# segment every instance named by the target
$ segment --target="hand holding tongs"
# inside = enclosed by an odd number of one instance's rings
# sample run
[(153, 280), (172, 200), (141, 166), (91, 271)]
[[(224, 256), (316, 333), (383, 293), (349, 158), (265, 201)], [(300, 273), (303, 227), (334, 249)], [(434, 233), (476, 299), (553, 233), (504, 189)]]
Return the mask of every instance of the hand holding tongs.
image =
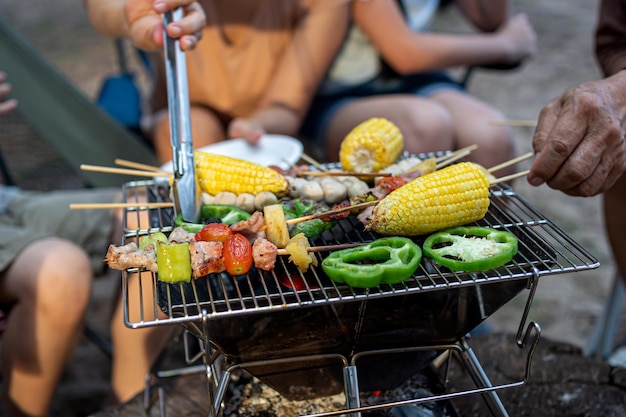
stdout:
[[(191, 130), (186, 60), (185, 54), (181, 49), (179, 40), (170, 37), (165, 29), (164, 49), (168, 99), (170, 130), (172, 149), (172, 159), (174, 174), (174, 180), (172, 186), (172, 197), (174, 201), (175, 214), (182, 214), (183, 220), (194, 223), (197, 219), (198, 209), (196, 190), (193, 147)], [(170, 23), (179, 20), (183, 17), (183, 9), (179, 7), (173, 11), (168, 11), (163, 14), (163, 20), (165, 28)]]

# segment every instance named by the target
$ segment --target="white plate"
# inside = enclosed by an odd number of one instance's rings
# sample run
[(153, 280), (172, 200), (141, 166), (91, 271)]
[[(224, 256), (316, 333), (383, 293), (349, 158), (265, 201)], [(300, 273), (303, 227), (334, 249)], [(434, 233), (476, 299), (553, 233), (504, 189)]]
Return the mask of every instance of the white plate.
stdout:
[[(253, 146), (249, 144), (243, 139), (230, 139), (200, 148), (197, 150), (220, 155), (228, 156), (253, 162), (266, 166), (273, 165), (286, 169), (299, 161), (303, 151), (303, 146), (300, 141), (292, 137), (281, 135), (267, 134), (262, 137), (257, 145)], [(172, 172), (172, 161), (162, 165), (161, 169)]]

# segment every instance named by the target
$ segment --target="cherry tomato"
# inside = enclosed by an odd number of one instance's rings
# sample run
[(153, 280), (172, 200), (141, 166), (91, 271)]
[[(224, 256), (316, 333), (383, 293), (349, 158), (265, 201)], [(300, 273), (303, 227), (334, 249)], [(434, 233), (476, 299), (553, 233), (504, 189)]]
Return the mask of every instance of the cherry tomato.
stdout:
[(233, 233), (232, 235), (228, 236), (224, 243), (223, 254), (224, 265), (226, 272), (233, 276), (245, 274), (251, 269), (253, 261), (252, 252), (252, 247), (248, 239), (240, 233)]
[(195, 238), (196, 241), (214, 241), (225, 242), (227, 238), (233, 234), (232, 230), (226, 224), (220, 223), (209, 223), (203, 227), (200, 231), (196, 233)]

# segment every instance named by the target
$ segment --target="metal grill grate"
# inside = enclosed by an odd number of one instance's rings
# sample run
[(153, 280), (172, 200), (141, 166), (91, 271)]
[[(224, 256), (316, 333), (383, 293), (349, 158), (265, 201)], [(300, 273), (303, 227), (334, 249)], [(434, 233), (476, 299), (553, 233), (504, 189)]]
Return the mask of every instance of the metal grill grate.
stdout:
[[(129, 270), (122, 273), (127, 326), (138, 327), (198, 321), (204, 316), (210, 319), (293, 309), (407, 295), (528, 279), (532, 277), (591, 269), (600, 266), (598, 261), (541, 214), (508, 186), (496, 186), (491, 189), (491, 203), (487, 216), (476, 224), (513, 232), (519, 238), (519, 252), (512, 262), (501, 268), (479, 273), (455, 273), (439, 267), (425, 258), (413, 277), (403, 283), (391, 286), (385, 284), (373, 289), (358, 289), (336, 284), (327, 278), (320, 267), (312, 267), (304, 275), (285, 257), (279, 257), (274, 270), (270, 272), (252, 270), (247, 276), (231, 277), (224, 273), (207, 276), (186, 284), (166, 284), (158, 281), (155, 274)], [(171, 209), (127, 209), (125, 241), (156, 230), (171, 231)], [(368, 232), (351, 216), (311, 242), (315, 246), (371, 241), (380, 236)], [(127, 202), (135, 202), (144, 194), (157, 201), (168, 201), (168, 186), (150, 181), (140, 181), (126, 184), (123, 189)], [(129, 284), (135, 278), (141, 288), (152, 293), (152, 297), (138, 296), (134, 298), (129, 297)], [(130, 307), (140, 308), (143, 313), (129, 318)], [(148, 212), (151, 224), (141, 223), (141, 216)], [(324, 251), (315, 254), (319, 263), (324, 258)], [(421, 245), (423, 239), (416, 238), (416, 242)]]

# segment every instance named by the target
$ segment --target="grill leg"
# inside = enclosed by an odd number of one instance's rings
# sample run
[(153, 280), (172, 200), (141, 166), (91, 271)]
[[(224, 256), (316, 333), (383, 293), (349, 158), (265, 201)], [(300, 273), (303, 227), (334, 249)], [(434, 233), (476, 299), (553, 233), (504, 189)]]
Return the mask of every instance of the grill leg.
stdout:
[[(470, 346), (469, 346), (463, 338), (461, 342), (462, 349), (459, 355), (464, 364), (465, 368), (468, 372), (476, 385), (479, 387), (492, 387), (492, 385)], [(496, 391), (492, 391), (481, 394), (492, 415), (496, 417), (509, 417), (508, 413), (504, 407)]]
[[(347, 409), (360, 408), (359, 387), (358, 382), (357, 369), (355, 365), (344, 366), (344, 379), (345, 393), (347, 405)], [(359, 412), (357, 413), (351, 413), (348, 417), (361, 417), (361, 413)]]

